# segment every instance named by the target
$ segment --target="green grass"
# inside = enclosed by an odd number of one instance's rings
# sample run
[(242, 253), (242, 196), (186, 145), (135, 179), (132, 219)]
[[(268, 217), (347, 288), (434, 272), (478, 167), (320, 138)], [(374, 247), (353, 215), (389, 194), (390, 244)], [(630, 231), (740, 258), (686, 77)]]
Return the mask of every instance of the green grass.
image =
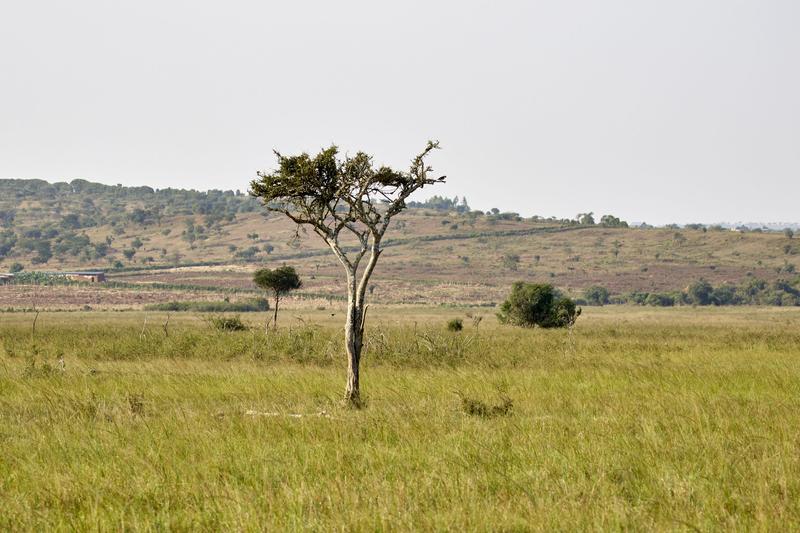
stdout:
[[(512, 329), (485, 319), (477, 332), (468, 318), (463, 332), (447, 332), (446, 321), (464, 314), (464, 310), (386, 308), (371, 313), (363, 375), (367, 408), (353, 411), (339, 404), (345, 378), (338, 318), (305, 310), (298, 321), (282, 315), (284, 327), (276, 334), (263, 334), (263, 316), (248, 315), (249, 332), (214, 332), (200, 317), (173, 316), (165, 334), (163, 314), (123, 313), (42, 314), (32, 339), (32, 314), (0, 314), (0, 530), (162, 529), (303, 530), (787, 530), (800, 525), (800, 311), (777, 309), (588, 309), (573, 332)], [(495, 417), (466, 407), (484, 403)], [(514, 407), (492, 411), (509, 399)], [(57, 369), (62, 354), (66, 370)]]

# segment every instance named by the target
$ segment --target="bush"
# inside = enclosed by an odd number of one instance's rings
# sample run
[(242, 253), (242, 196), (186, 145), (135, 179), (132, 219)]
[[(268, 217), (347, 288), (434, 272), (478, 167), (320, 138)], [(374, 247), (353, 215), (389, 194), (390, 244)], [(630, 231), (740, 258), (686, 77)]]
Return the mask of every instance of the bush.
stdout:
[(644, 302), (647, 305), (652, 306), (656, 306), (667, 307), (675, 305), (675, 299), (671, 296), (666, 294), (650, 293), (646, 298)]
[(606, 288), (599, 286), (593, 286), (588, 288), (584, 291), (584, 295), (588, 305), (596, 305), (601, 306), (609, 303), (609, 292)]
[(713, 289), (711, 297), (712, 304), (719, 306), (728, 305), (736, 305), (741, 303), (741, 299), (737, 293), (736, 287), (725, 284), (727, 285), (722, 285)]
[(238, 315), (229, 317), (221, 315), (219, 316), (209, 317), (209, 323), (216, 329), (222, 331), (244, 331), (248, 329), (241, 319)]
[(551, 285), (547, 284), (536, 284), (517, 282), (512, 286), (512, 290), (507, 300), (503, 303), (497, 316), (501, 323), (528, 327), (539, 326), (545, 328), (568, 327), (574, 324), (581, 311), (572, 300), (564, 296)]
[(463, 320), (459, 318), (454, 318), (447, 323), (447, 330), (454, 332), (458, 332), (463, 330)]
[(698, 305), (710, 305), (712, 302), (712, 295), (714, 290), (710, 283), (702, 279), (689, 286), (688, 291), (687, 290), (690, 303)]

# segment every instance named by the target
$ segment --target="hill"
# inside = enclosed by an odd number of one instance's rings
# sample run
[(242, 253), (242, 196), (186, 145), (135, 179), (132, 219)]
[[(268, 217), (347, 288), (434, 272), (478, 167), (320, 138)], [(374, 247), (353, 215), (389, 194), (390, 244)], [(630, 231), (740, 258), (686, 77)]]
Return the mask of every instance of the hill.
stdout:
[[(455, 303), (488, 304), (499, 301), (514, 280), (549, 282), (578, 297), (590, 286), (603, 286), (614, 297), (635, 294), (679, 292), (703, 278), (713, 285), (742, 285), (758, 279), (772, 286), (781, 279), (796, 285), (800, 238), (792, 239), (780, 232), (738, 231), (694, 225), (690, 228), (628, 228), (609, 218), (610, 226), (534, 217), (525, 219), (513, 213), (483, 213), (470, 210), (464, 201), (435, 198), (428, 202), (415, 203), (393, 223), (371, 292), (376, 301), (399, 303)], [(195, 191), (102, 185), (81, 180), (53, 184), (38, 180), (0, 180), (0, 270), (108, 270), (111, 281), (250, 290), (252, 270), (265, 266), (296, 265), (306, 280), (305, 294), (334, 299), (340, 295), (341, 266), (314, 234), (305, 235), (282, 217), (268, 213), (254, 199), (239, 191)]]

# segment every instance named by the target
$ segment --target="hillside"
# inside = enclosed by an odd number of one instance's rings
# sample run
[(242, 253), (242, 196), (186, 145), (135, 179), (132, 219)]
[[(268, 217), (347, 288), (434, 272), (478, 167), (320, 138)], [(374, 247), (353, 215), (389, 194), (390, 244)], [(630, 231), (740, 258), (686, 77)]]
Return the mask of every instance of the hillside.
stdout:
[[(549, 282), (579, 297), (587, 287), (601, 285), (617, 296), (638, 292), (678, 292), (702, 278), (714, 285), (739, 284), (755, 278), (771, 283), (783, 279), (795, 284), (800, 242), (781, 233), (741, 232), (706, 228), (684, 229), (608, 227), (542, 218), (523, 219), (511, 213), (485, 214), (468, 210), (465, 204), (439, 199), (407, 209), (389, 231), (386, 250), (374, 278), (373, 296), (376, 301), (400, 303), (466, 303), (485, 304), (499, 301), (513, 280)], [(297, 266), (305, 280), (304, 292), (322, 297), (340, 295), (341, 267), (314, 234), (295, 236), (295, 227), (281, 216), (268, 214), (255, 199), (236, 191), (193, 191), (109, 186), (78, 180), (53, 185), (40, 180), (0, 180), (0, 271), (23, 269), (50, 271), (97, 268), (107, 270), (112, 281), (252, 289), (250, 279), (253, 269), (288, 264)]]

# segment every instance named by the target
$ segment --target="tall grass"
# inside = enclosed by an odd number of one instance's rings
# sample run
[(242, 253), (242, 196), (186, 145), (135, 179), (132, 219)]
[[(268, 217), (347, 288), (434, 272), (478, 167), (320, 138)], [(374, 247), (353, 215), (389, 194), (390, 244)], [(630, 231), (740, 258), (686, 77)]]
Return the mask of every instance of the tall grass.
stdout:
[[(164, 332), (160, 316), (88, 313), (83, 324), (65, 315), (42, 315), (34, 336), (26, 315), (0, 316), (0, 530), (151, 529), (300, 530), (696, 530), (783, 530), (800, 528), (800, 313), (690, 312), (589, 311), (573, 331), (518, 330), (486, 323), (454, 334), (445, 328), (453, 310), (425, 316), (426, 327), (415, 326), (413, 314), (399, 323), (379, 315), (370, 325), (363, 377), (368, 406), (359, 412), (339, 406), (344, 381), (341, 330), (329, 324), (298, 326), (264, 334), (255, 317), (248, 332), (214, 332), (201, 320), (182, 316)], [(48, 372), (26, 372), (31, 360), (51, 366)], [(63, 354), (65, 371), (56, 362)]]

